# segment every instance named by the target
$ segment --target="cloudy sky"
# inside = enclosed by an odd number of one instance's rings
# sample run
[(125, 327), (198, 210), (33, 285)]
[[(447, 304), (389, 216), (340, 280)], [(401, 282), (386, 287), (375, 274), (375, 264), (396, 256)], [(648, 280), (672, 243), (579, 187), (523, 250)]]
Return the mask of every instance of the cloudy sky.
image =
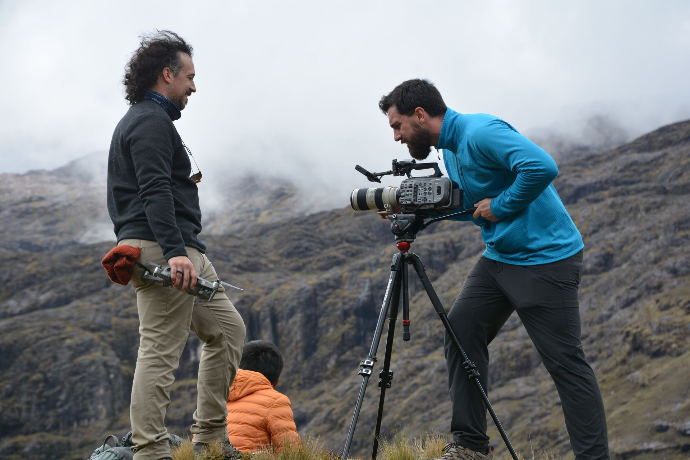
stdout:
[(127, 109), (121, 83), (124, 67), (141, 34), (157, 29), (174, 30), (194, 45), (197, 90), (176, 126), (206, 175), (250, 172), (286, 175), (345, 189), (368, 185), (353, 168), (358, 163), (375, 172), (388, 169), (392, 158), (407, 158), (407, 149), (395, 144), (387, 120), (377, 109), (378, 99), (403, 80), (423, 76), (436, 84), (450, 107), (464, 113), (485, 112), (500, 116), (528, 135), (546, 129), (579, 136), (588, 117), (603, 115), (623, 127), (629, 136), (637, 136), (665, 124), (690, 118), (690, 2), (684, 1), (448, 1), (200, 1), (196, 2), (0, 0), (0, 72), (3, 92), (0, 115), (0, 173), (22, 173), (32, 169), (53, 168), (90, 153), (107, 151), (114, 126)]

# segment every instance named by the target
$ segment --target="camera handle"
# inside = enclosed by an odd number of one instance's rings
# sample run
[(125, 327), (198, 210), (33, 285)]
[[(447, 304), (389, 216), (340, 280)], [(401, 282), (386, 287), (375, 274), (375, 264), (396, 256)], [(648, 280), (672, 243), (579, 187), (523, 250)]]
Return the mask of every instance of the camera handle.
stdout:
[(414, 160), (403, 160), (399, 161), (395, 159), (392, 162), (392, 169), (384, 172), (376, 172), (372, 173), (365, 169), (359, 165), (355, 165), (355, 169), (366, 177), (371, 182), (381, 183), (381, 177), (388, 175), (400, 176), (405, 175), (409, 178), (411, 178), (411, 170), (417, 170), (434, 169), (434, 174), (425, 177), (441, 177), (443, 175), (437, 163), (433, 162), (423, 163), (418, 163)]
[(372, 456), (372, 460), (376, 460), (386, 390), (392, 386), (393, 373), (390, 369), (395, 324), (397, 316), (401, 291), (403, 299), (403, 340), (409, 340), (409, 302), (407, 265), (412, 264), (424, 288), (452, 341), (463, 357), (463, 363), (470, 379), (475, 382), (486, 407), (490, 414), (513, 459), (519, 459), (488, 398), (477, 377), (479, 373), (461, 345), (451, 326), (446, 313), (425, 271), (424, 265), (416, 254), (409, 252), (411, 240), (399, 241), (396, 236), (397, 246), (400, 252), (394, 255), (391, 265), (391, 272), (370, 349), (367, 358), (360, 362), (359, 373), (363, 378), (341, 459), (347, 460), (367, 385), (377, 359), (376, 355), (386, 317), (390, 308), (388, 333), (383, 368), (379, 375), (379, 385), (381, 389)]
[(473, 214), (476, 210), (475, 206), (474, 208), (469, 208), (464, 210), (455, 212), (445, 215), (439, 217), (431, 218), (425, 223), (420, 226), (420, 231), (426, 228), (430, 225), (436, 222), (453, 218), (459, 216)]

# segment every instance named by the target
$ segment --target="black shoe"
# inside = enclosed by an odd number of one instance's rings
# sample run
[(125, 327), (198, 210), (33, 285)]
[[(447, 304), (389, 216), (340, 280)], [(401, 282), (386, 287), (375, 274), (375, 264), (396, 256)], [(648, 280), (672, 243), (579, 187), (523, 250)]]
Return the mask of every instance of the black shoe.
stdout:
[[(237, 449), (228, 441), (221, 442), (223, 457), (226, 460), (242, 460), (242, 453)], [(209, 443), (195, 442), (193, 444), (193, 450), (195, 458), (199, 458), (203, 456), (209, 449)]]

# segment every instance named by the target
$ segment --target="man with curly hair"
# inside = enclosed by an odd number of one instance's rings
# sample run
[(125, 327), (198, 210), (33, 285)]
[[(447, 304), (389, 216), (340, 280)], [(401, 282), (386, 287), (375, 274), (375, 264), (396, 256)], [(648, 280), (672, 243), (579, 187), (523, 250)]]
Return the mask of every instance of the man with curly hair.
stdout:
[(190, 176), (192, 170), (188, 150), (173, 125), (196, 90), (192, 47), (176, 34), (168, 30), (143, 37), (127, 66), (124, 80), (126, 99), (131, 106), (114, 131), (109, 152), (108, 169), (107, 204), (119, 245), (139, 248), (141, 260), (169, 266), (176, 278), (173, 289), (141, 279), (142, 269), (135, 268), (131, 282), (136, 289), (140, 340), (132, 390), (130, 416), (133, 434), (134, 460), (157, 460), (170, 458), (169, 436), (164, 423), (175, 372), (191, 328), (204, 343), (199, 364), (197, 407), (191, 431), (194, 435), (194, 450), (199, 453), (212, 442), (221, 441), (231, 458), (237, 450), (229, 443), (226, 427), (226, 402), (241, 358), (245, 329), (242, 319), (224, 292), (219, 292), (211, 302), (194, 303), (194, 298), (183, 291), (194, 288), (198, 277), (214, 280), (218, 278), (212, 265), (205, 255), (206, 245), (197, 237), (202, 228), (197, 185), (201, 173)]

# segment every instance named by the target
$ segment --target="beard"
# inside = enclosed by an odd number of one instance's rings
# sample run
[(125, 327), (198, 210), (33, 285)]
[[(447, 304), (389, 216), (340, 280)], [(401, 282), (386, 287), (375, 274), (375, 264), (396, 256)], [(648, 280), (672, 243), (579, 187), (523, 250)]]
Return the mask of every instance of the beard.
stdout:
[(430, 131), (418, 124), (414, 123), (413, 125), (413, 135), (408, 138), (406, 142), (411, 157), (417, 160), (425, 160), (429, 155), (431, 151), (431, 140)]
[(185, 107), (187, 103), (187, 99), (189, 95), (187, 93), (183, 93), (183, 94), (177, 97), (169, 97), (169, 98), (177, 107), (181, 112)]

